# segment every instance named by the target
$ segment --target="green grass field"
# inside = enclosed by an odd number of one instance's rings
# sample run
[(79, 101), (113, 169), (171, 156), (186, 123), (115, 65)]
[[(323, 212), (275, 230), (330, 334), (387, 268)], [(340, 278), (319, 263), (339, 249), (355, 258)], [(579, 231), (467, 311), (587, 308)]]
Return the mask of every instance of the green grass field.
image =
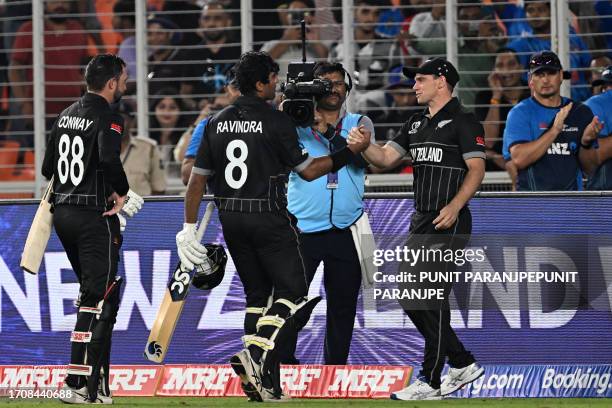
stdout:
[[(332, 407), (379, 407), (396, 405), (410, 408), (431, 407), (473, 407), (478, 408), (482, 407), (505, 408), (551, 408), (559, 407), (568, 408), (589, 408), (610, 407), (612, 403), (609, 399), (542, 399), (449, 399), (441, 401), (407, 402), (386, 400), (364, 400), (356, 399), (344, 400), (294, 399), (284, 403), (271, 403), (266, 406), (287, 405), (293, 407), (315, 408)], [(118, 397), (114, 399), (114, 406), (133, 407), (227, 407), (254, 407), (263, 405), (255, 403), (248, 403), (244, 398), (214, 398), (166, 397)], [(8, 407), (41, 407), (45, 408), (58, 407), (67, 407), (67, 405), (51, 400), (12, 400), (1, 398), (0, 403)]]

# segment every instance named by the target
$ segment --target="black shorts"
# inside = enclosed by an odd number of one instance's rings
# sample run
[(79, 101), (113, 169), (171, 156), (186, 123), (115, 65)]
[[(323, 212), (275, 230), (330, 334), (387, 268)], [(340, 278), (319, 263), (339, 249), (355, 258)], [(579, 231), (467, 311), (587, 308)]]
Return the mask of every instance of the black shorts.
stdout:
[(293, 302), (307, 295), (308, 289), (303, 258), (300, 249), (296, 218), (286, 211), (280, 212), (247, 213), (223, 211), (219, 211), (219, 217), (221, 222), (226, 243), (244, 287), (246, 297), (247, 307), (265, 307), (272, 292), (275, 300), (281, 298), (287, 299)]
[(67, 205), (57, 205), (54, 210), (54, 227), (80, 283), (80, 304), (84, 306), (95, 306), (104, 296), (107, 287), (114, 279), (118, 270), (119, 252), (122, 242), (118, 216), (103, 217), (101, 211), (83, 207)]

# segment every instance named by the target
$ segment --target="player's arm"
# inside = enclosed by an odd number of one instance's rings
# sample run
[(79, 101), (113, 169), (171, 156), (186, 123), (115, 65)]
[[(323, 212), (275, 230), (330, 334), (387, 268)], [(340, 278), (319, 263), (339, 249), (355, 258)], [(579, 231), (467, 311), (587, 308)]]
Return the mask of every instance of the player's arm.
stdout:
[(184, 221), (183, 228), (176, 236), (177, 249), (181, 262), (189, 269), (193, 269), (193, 265), (198, 265), (204, 262), (206, 258), (206, 249), (200, 243), (196, 236), (196, 227), (197, 217), (201, 201), (206, 189), (206, 184), (208, 177), (214, 174), (212, 158), (209, 143), (203, 141), (200, 145), (198, 151), (188, 184), (185, 198)]
[[(540, 159), (546, 153), (548, 149), (563, 129), (564, 123), (574, 103), (570, 103), (560, 109), (556, 115), (552, 126), (539, 137), (536, 140), (514, 144), (509, 149), (513, 164), (520, 170), (527, 168)], [(515, 126), (527, 126), (527, 123), (514, 123)], [(512, 118), (509, 114), (508, 123), (512, 124)]]
[(370, 132), (365, 127), (361, 126), (360, 127), (351, 129), (348, 136), (349, 146), (361, 137), (368, 139), (369, 142), (367, 148), (360, 154), (371, 164), (382, 169), (387, 168), (391, 168), (397, 165), (402, 158), (407, 154), (407, 150), (402, 146), (407, 144), (408, 139), (403, 126), (397, 137), (383, 146), (378, 145), (372, 141)]
[(467, 171), (459, 190), (450, 202), (440, 210), (439, 216), (433, 222), (437, 230), (448, 229), (454, 225), (461, 210), (474, 195), (479, 188), (485, 175), (486, 147), (484, 136), (485, 135), (483, 127), (473, 114), (465, 114), (458, 118), (457, 130), (458, 142)]
[(185, 200), (185, 223), (192, 224), (196, 222), (200, 204), (203, 196), (206, 190), (206, 183), (209, 177), (214, 174), (214, 168), (209, 139), (205, 138), (199, 144), (187, 185), (187, 190)]
[(278, 155), (279, 159), (288, 167), (293, 169), (300, 177), (307, 181), (312, 181), (330, 172), (335, 172), (354, 160), (354, 155), (364, 150), (370, 142), (362, 136), (353, 145), (349, 145), (336, 152), (326, 156), (314, 158), (308, 155), (306, 151), (299, 147), (297, 131), (290, 120), (284, 116), (278, 116), (279, 120), (276, 127), (277, 131), (276, 136), (273, 140), (277, 141)]
[(190, 141), (188, 146), (184, 154), (181, 167), (181, 178), (184, 185), (188, 184), (192, 169), (194, 165), (197, 152), (204, 134), (205, 129), (208, 119), (201, 119), (198, 123), (191, 135)]
[(42, 175), (47, 179), (51, 179), (54, 173), (54, 164), (55, 146), (54, 137), (56, 129), (57, 121), (56, 121), (47, 139), (46, 149), (41, 170)]
[(209, 175), (198, 174), (199, 168), (194, 167), (188, 182), (186, 195), (185, 198), (185, 223), (194, 224), (196, 223), (200, 205), (202, 198), (206, 191), (206, 183)]
[(129, 190), (129, 185), (120, 158), (120, 152), (123, 129), (123, 118), (117, 114), (112, 114), (107, 117), (103, 117), (98, 132), (99, 159), (106, 179), (117, 194), (121, 197), (126, 196)]

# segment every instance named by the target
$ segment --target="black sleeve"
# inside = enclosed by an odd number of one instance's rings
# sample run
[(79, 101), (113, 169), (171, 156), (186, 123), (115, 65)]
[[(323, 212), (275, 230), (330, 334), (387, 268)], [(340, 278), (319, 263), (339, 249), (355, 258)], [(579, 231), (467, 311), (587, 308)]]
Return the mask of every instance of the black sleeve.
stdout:
[(286, 166), (298, 173), (304, 170), (309, 165), (313, 158), (309, 156), (307, 151), (301, 148), (298, 141), (299, 140), (296, 128), (294, 124), (284, 113), (278, 112), (278, 114), (273, 116), (275, 133), (274, 142), (278, 152), (280, 161)]
[(100, 162), (106, 179), (116, 193), (121, 196), (126, 195), (129, 189), (129, 185), (120, 158), (120, 153), (124, 122), (122, 117), (117, 114), (110, 114), (101, 118), (100, 125), (98, 129), (98, 145)]
[(197, 152), (192, 172), (196, 174), (207, 176), (212, 176), (214, 173), (214, 164), (212, 160), (212, 155), (210, 141), (210, 135), (214, 128), (212, 123), (216, 121), (212, 118), (208, 120), (203, 131), (201, 140)]
[(51, 179), (54, 173), (55, 140), (55, 135), (57, 127), (57, 120), (56, 120), (49, 135), (47, 139), (46, 148), (41, 171), (42, 175), (47, 179)]
[(456, 130), (458, 138), (458, 142), (464, 160), (478, 157), (486, 160), (485, 145), (484, 130), (481, 124), (472, 113), (462, 113), (456, 125)]

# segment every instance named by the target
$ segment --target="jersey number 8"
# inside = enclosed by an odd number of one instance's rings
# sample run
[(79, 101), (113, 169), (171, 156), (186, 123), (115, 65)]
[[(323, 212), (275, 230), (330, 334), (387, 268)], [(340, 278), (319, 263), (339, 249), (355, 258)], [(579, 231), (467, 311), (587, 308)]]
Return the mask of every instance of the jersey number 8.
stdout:
[[(239, 139), (229, 142), (226, 148), (226, 155), (229, 162), (225, 169), (225, 178), (227, 185), (236, 190), (242, 187), (246, 181), (248, 172), (248, 169), (245, 163), (248, 153), (248, 145), (242, 140)], [(236, 167), (240, 170), (240, 176), (238, 180), (234, 179), (233, 172)], [(239, 156), (235, 157), (235, 152), (236, 148), (239, 152)]]
[[(84, 173), (84, 167), (82, 159), (84, 152), (84, 147), (82, 138), (77, 135), (72, 140), (72, 146), (71, 143), (70, 138), (67, 134), (63, 134), (59, 141), (59, 158), (57, 168), (60, 181), (64, 185), (67, 181), (69, 175), (72, 185), (77, 186), (82, 181)], [(70, 162), (69, 160), (68, 154), (71, 153), (72, 159)]]

